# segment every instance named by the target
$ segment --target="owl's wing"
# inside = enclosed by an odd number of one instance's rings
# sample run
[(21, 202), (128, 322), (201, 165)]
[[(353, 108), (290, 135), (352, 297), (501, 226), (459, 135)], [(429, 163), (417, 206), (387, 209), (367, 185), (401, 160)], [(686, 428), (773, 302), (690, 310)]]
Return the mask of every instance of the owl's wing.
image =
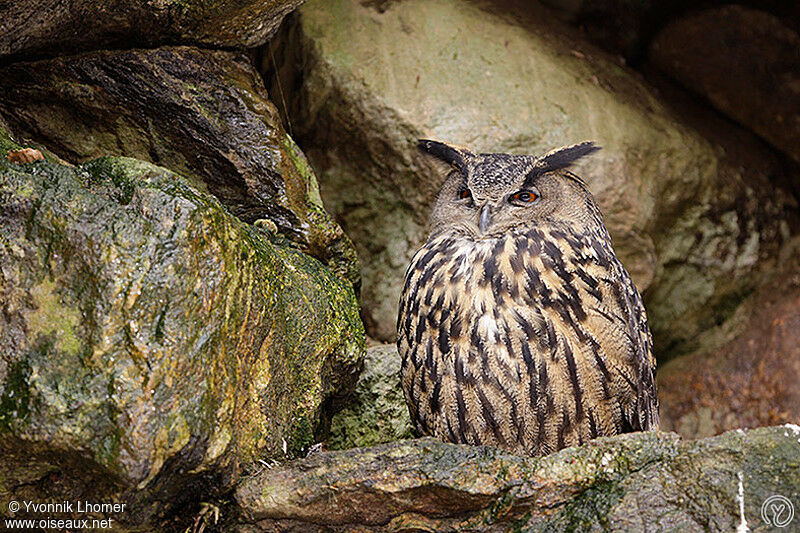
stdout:
[(516, 249), (507, 255), (509, 264), (500, 268), (510, 274), (512, 292), (520, 295), (512, 313), (522, 330), (521, 347), (535, 351), (536, 374), (546, 371), (546, 379), (536, 379), (537, 413), (546, 415), (539, 428), (544, 433), (539, 438), (546, 452), (561, 447), (562, 434), (571, 433), (582, 442), (593, 437), (654, 428), (658, 426), (657, 404), (653, 379), (654, 358), (644, 308), (630, 277), (616, 258), (606, 234), (533, 229), (516, 239)]
[(598, 315), (589, 327), (596, 332), (602, 343), (606, 345), (606, 353), (611, 363), (619, 372), (630, 389), (632, 396), (629, 401), (621, 405), (622, 425), (622, 432), (658, 429), (660, 424), (654, 374), (656, 362), (652, 348), (652, 338), (647, 323), (646, 311), (641, 297), (630, 276), (616, 257), (612, 255), (606, 258), (610, 264), (608, 275), (598, 275), (598, 288), (603, 297), (597, 304)]
[(627, 315), (629, 316), (628, 325), (633, 343), (638, 388), (637, 393), (637, 403), (635, 407), (629, 414), (632, 430), (649, 430), (660, 429), (660, 419), (658, 411), (658, 403), (654, 375), (656, 366), (651, 333), (647, 324), (646, 313), (642, 298), (624, 267), (617, 261), (620, 274), (622, 288), (627, 295), (626, 300), (629, 304)]
[[(551, 231), (541, 241), (541, 250), (530, 258), (552, 296), (553, 304), (539, 298), (549, 323), (563, 326), (564, 334), (560, 335), (558, 344), (567, 345), (574, 356), (566, 359), (571, 379), (576, 396), (579, 392), (588, 406), (603, 414), (599, 417), (606, 423), (613, 419), (614, 432), (626, 432), (659, 428), (659, 420), (654, 378), (655, 361), (644, 305), (629, 275), (614, 254), (608, 235), (601, 226), (599, 231), (579, 234), (562, 231)], [(597, 434), (605, 434), (606, 429), (598, 426)]]

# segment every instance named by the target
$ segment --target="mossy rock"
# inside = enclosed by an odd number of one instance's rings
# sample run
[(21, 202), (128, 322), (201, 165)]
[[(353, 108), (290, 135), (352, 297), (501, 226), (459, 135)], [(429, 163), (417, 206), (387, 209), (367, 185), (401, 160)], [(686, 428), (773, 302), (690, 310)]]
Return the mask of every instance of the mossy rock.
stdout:
[[(313, 442), (324, 403), (352, 392), (363, 361), (365, 339), (352, 286), (317, 260), (295, 249), (280, 235), (242, 223), (212, 197), (191, 187), (182, 176), (136, 159), (107, 157), (74, 168), (41, 161), (26, 165), (11, 164), (0, 158), (0, 397), (0, 461), (4, 462), (0, 491), (8, 500), (43, 481), (30, 471), (37, 463), (45, 479), (54, 469), (77, 485), (72, 494), (121, 498), (131, 505), (119, 520), (137, 524), (230, 487), (241, 465), (259, 458), (283, 458), (301, 453)], [(23, 470), (36, 479), (14, 479), (13, 472)]]
[(415, 437), (412, 421), (409, 414), (401, 384), (401, 360), (395, 345), (377, 345), (367, 349), (364, 366), (352, 398), (345, 408), (333, 416), (330, 427), (330, 434), (326, 442), (329, 449), (337, 450), (358, 447), (372, 446), (383, 443)]
[(706, 531), (717, 532), (769, 530), (762, 520), (761, 505), (776, 493), (795, 503), (800, 496), (800, 427), (789, 425), (744, 431), (738, 430), (700, 441), (682, 441), (675, 433), (635, 433), (597, 439), (584, 446), (566, 449), (541, 459), (513, 455), (494, 448), (447, 444), (429, 438), (396, 442), (373, 447), (317, 454), (264, 472), (245, 481), (236, 491), (236, 501), (245, 523), (237, 531), (253, 533), (272, 531), (331, 531), (388, 532), (393, 531), (556, 532), (571, 531), (635, 533), (649, 531)]
[(135, 2), (112, 0), (79, 0), (66, 4), (55, 1), (18, 0), (3, 5), (3, 17), (0, 21), (0, 57), (9, 56), (13, 58), (56, 55), (86, 50), (117, 48), (134, 45), (153, 47), (162, 44), (204, 44), (212, 47), (247, 48), (259, 45), (268, 39), (286, 15), (301, 4), (303, 0), (161, 0), (157, 2)]
[(354, 246), (322, 205), (316, 178), (305, 157), (285, 130), (260, 77), (243, 53), (203, 50), (191, 47), (166, 47), (152, 50), (101, 51), (41, 61), (16, 63), (0, 70), (0, 111), (17, 134), (45, 145), (65, 160), (78, 163), (106, 155), (128, 156), (158, 164), (190, 179), (194, 187), (214, 194), (233, 214), (250, 224), (260, 219), (270, 220), (299, 249), (319, 259), (356, 285), (360, 281)]

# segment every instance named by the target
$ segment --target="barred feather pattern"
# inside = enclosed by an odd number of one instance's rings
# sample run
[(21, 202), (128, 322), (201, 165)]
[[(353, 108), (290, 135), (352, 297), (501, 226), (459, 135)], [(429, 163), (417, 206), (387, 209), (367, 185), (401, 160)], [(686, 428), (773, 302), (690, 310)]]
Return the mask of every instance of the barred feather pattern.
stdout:
[(398, 316), (398, 348), (402, 358), (402, 383), (412, 419), (420, 433), (456, 443), (493, 445), (518, 453), (540, 456), (602, 436), (658, 428), (659, 422), (654, 377), (655, 361), (643, 303), (629, 276), (613, 252), (607, 231), (600, 221), (596, 229), (577, 233), (568, 224), (529, 228), (497, 238), (478, 238), (453, 231), (433, 235), (414, 257), (407, 271)]

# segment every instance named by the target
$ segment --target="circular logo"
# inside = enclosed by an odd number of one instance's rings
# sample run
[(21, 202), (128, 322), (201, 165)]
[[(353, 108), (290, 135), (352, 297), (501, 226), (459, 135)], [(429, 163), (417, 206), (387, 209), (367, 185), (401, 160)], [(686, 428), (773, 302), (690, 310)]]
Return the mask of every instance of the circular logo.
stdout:
[(768, 525), (780, 528), (785, 527), (791, 523), (794, 517), (794, 508), (792, 502), (787, 498), (781, 495), (772, 495), (763, 502), (761, 509), (761, 516), (763, 521)]

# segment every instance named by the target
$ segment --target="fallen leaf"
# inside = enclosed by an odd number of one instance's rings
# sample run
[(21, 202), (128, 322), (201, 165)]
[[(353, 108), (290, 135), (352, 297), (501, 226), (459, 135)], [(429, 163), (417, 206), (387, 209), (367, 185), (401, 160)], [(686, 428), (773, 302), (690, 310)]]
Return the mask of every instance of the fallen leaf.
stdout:
[(31, 148), (24, 148), (19, 150), (10, 150), (7, 154), (8, 161), (12, 163), (17, 163), (21, 164), (30, 163), (36, 160), (44, 159), (44, 157), (39, 150)]

